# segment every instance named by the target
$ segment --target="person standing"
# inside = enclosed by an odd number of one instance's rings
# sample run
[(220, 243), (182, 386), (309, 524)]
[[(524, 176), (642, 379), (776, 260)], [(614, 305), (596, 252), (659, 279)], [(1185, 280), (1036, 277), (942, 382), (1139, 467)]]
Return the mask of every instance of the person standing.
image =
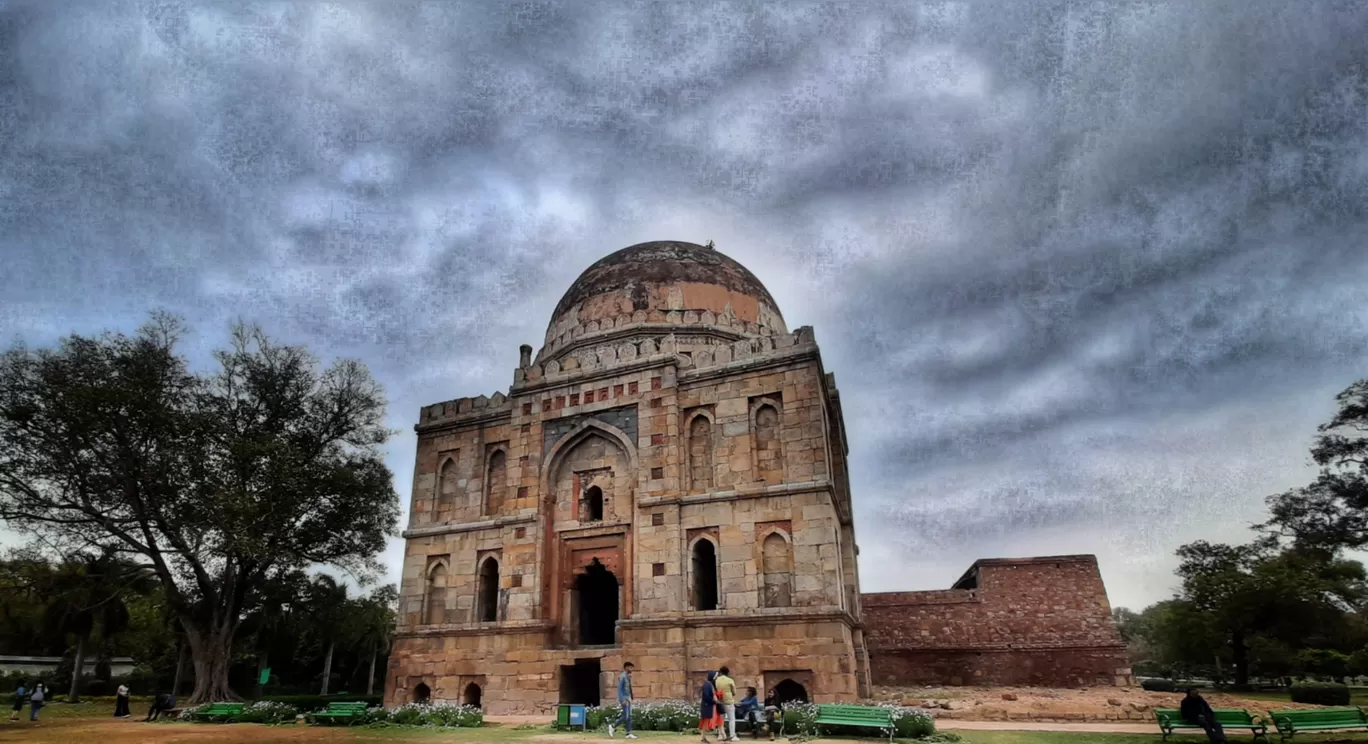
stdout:
[(721, 696), (722, 708), (727, 727), (725, 738), (730, 742), (740, 741), (736, 734), (736, 683), (729, 675), (730, 669), (724, 665), (719, 671), (715, 684)]
[(130, 717), (129, 700), (130, 689), (124, 684), (120, 684), (116, 691), (116, 707), (114, 713), (114, 717), (119, 718), (126, 718)]
[(613, 738), (616, 725), (625, 725), (626, 739), (637, 739), (638, 737), (632, 733), (632, 712), (633, 694), (631, 677), (634, 667), (631, 661), (623, 664), (623, 670), (619, 677), (617, 688), (617, 700), (622, 712), (615, 723), (610, 723), (608, 727), (609, 738)]
[(1206, 733), (1211, 744), (1223, 744), (1227, 741), (1220, 723), (1216, 721), (1214, 711), (1205, 699), (1200, 696), (1195, 688), (1188, 688), (1185, 697), (1180, 705), (1180, 714), (1186, 722), (1200, 726)]
[(9, 720), (12, 722), (17, 721), (24, 704), (28, 691), (23, 682), (20, 682), (13, 696), (13, 706), (12, 713)]
[(46, 694), (46, 690), (44, 684), (40, 682), (35, 684), (33, 691), (30, 697), (30, 720), (35, 722), (39, 720), (39, 711), (44, 705)]
[(700, 704), (700, 721), (699, 726), (703, 744), (712, 744), (708, 738), (708, 732), (718, 727), (719, 721), (718, 716), (719, 712), (719, 692), (715, 685), (718, 672), (709, 672), (702, 690)]

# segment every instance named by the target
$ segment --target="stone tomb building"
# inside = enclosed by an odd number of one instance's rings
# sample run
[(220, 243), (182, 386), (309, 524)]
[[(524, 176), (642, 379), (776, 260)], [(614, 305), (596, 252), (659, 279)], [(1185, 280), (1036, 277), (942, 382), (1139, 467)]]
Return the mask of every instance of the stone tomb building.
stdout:
[(728, 663), (739, 681), (818, 701), (849, 700), (867, 693), (870, 672), (861, 625), (860, 593), (840, 398), (809, 327), (790, 331), (770, 294), (752, 273), (710, 246), (654, 241), (619, 250), (592, 265), (574, 282), (556, 308), (539, 353), (525, 345), (509, 391), (426, 406), (422, 411), (401, 591), (399, 628), (387, 675), (386, 704), (432, 699), (481, 703), (490, 714), (543, 711), (560, 702), (607, 703), (623, 660), (636, 663), (635, 692), (640, 700), (692, 698), (705, 673)]

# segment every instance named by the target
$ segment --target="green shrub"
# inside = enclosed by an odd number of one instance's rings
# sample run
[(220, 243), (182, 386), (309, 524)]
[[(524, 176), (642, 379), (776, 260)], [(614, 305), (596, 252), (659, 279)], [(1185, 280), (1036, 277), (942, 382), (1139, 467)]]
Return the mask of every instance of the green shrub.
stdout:
[(1350, 691), (1347, 685), (1336, 683), (1310, 682), (1300, 682), (1291, 686), (1290, 690), (1292, 702), (1299, 703), (1332, 706), (1347, 706), (1350, 702)]
[(411, 703), (392, 710), (374, 709), (374, 713), (368, 714), (368, 722), (378, 724), (442, 727), (447, 728), (475, 728), (483, 725), (483, 712), (474, 706), (445, 703)]

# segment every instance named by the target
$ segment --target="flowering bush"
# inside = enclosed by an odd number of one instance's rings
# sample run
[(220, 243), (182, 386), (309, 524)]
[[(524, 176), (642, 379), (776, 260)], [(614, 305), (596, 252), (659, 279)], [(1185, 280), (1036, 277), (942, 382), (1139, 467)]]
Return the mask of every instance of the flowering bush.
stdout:
[[(246, 705), (241, 713), (224, 719), (212, 719), (229, 723), (260, 723), (269, 724), (294, 723), (299, 712), (294, 706), (276, 702), (262, 701)], [(211, 704), (202, 705), (184, 710), (180, 715), (180, 721), (206, 722), (212, 720), (205, 716)]]
[[(698, 722), (698, 705), (692, 702), (676, 701), (639, 702), (632, 705), (632, 725), (634, 730), (651, 731), (668, 731), (681, 732), (696, 729)], [(621, 712), (621, 706), (614, 704), (600, 707), (594, 706), (588, 707), (586, 713), (586, 725), (591, 729), (601, 728), (617, 720)]]
[(367, 723), (385, 723), (396, 725), (473, 728), (483, 725), (483, 714), (481, 710), (472, 706), (440, 702), (434, 703), (410, 703), (391, 710), (373, 709), (368, 714)]

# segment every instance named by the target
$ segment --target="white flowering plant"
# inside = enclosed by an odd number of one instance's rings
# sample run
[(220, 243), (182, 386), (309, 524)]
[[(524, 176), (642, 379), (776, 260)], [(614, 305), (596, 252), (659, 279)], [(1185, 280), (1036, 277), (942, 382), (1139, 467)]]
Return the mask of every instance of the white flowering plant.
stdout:
[(392, 709), (372, 709), (373, 713), (368, 723), (385, 723), (395, 725), (422, 726), (446, 728), (475, 728), (483, 725), (483, 712), (474, 706), (442, 702), (432, 703), (411, 703)]
[(278, 702), (260, 701), (245, 705), (241, 712), (228, 717), (211, 719), (206, 715), (212, 704), (204, 704), (182, 711), (178, 720), (197, 722), (255, 723), (272, 724), (291, 723), (295, 722), (299, 713), (298, 709), (291, 705)]

